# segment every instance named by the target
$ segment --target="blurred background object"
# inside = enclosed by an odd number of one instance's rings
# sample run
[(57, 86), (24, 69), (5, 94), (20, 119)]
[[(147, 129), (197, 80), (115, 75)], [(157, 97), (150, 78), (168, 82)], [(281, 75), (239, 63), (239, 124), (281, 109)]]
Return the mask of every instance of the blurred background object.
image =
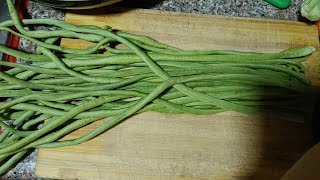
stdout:
[(34, 0), (40, 2), (41, 2), (45, 4), (56, 8), (67, 9), (87, 9), (100, 7), (116, 3), (116, 2), (120, 2), (122, 0)]
[(303, 0), (302, 6), (301, 7), (301, 11), (302, 15), (311, 21), (315, 21), (320, 20), (320, 0)]
[(289, 7), (291, 4), (291, 0), (264, 0), (267, 2), (281, 9), (285, 9)]

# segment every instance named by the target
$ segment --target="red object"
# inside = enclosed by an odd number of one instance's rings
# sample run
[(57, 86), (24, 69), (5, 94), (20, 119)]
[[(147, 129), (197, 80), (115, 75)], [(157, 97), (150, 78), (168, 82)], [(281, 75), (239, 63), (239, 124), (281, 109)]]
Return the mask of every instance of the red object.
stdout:
[(320, 20), (318, 21), (315, 22), (315, 23), (318, 28), (318, 34), (320, 38)]
[[(25, 18), (28, 13), (27, 9), (29, 5), (29, 0), (16, 0), (15, 6), (16, 6), (17, 11), (19, 15), (20, 20), (21, 19)], [(9, 33), (7, 40), (6, 46), (11, 48), (14, 49), (18, 49), (19, 47), (20, 42), (20, 38), (14, 35), (10, 34)], [(15, 57), (8, 55), (5, 54), (4, 57), (4, 61), (11, 62), (16, 62), (16, 57)], [(2, 129), (0, 126), (0, 134), (2, 133)], [(13, 28), (14, 30), (16, 29), (14, 28)]]
[[(29, 0), (16, 0), (16, 4), (15, 4), (17, 11), (19, 15), (20, 20), (21, 19), (25, 18), (27, 14), (28, 14), (27, 9), (29, 5)], [(13, 49), (18, 49), (19, 47), (20, 38), (14, 35), (10, 34), (9, 33), (7, 40), (7, 47), (9, 47)], [(16, 62), (16, 57), (11, 56), (9, 55), (5, 55), (4, 57), (4, 61), (11, 62)], [(15, 28), (12, 29), (16, 30)]]

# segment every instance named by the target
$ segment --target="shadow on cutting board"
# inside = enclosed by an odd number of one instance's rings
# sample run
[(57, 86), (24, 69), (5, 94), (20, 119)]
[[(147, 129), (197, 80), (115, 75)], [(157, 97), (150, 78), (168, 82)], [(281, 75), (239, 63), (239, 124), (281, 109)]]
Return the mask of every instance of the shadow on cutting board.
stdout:
[[(294, 103), (285, 105), (288, 107), (298, 107), (299, 110), (305, 111), (305, 115), (303, 119), (307, 122), (303, 123), (290, 122), (290, 118), (284, 118), (287, 120), (281, 120), (281, 118), (273, 117), (268, 114), (261, 114), (261, 123), (257, 124), (257, 129), (260, 129), (261, 137), (256, 151), (260, 151), (258, 155), (254, 154), (252, 158), (248, 153), (248, 159), (255, 159), (255, 161), (250, 162), (249, 166), (237, 167), (237, 170), (232, 170), (232, 168), (220, 174), (222, 175), (215, 179), (225, 179), (225, 174), (236, 174), (230, 179), (241, 180), (278, 180), (302, 157), (304, 153), (319, 141), (320, 136), (319, 132), (320, 128), (319, 121), (319, 115), (320, 90), (316, 89), (304, 96), (300, 104), (296, 104)], [(269, 94), (265, 89), (261, 89), (261, 94)], [(276, 104), (275, 109), (280, 108)], [(276, 109), (274, 113), (279, 113)], [(295, 115), (304, 114), (302, 113), (298, 113)], [(284, 97), (288, 94), (282, 94)], [(293, 119), (296, 117), (293, 114)], [(255, 142), (254, 138), (251, 139)]]
[(305, 124), (293, 123), (286, 121), (281, 121), (266, 119), (265, 120), (268, 125), (263, 127), (263, 141), (262, 139), (263, 152), (261, 155), (261, 159), (253, 174), (245, 178), (246, 180), (257, 179), (279, 179), (314, 145), (320, 140), (320, 126), (319, 122), (320, 116), (320, 87), (313, 87), (311, 91), (306, 94), (301, 104), (290, 104), (287, 106), (298, 107), (305, 111)]

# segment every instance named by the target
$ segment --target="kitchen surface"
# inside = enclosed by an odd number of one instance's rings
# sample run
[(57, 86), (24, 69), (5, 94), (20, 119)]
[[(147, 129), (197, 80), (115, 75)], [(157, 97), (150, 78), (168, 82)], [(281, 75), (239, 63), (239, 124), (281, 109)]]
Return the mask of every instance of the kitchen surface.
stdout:
[[(281, 10), (263, 1), (257, 0), (161, 0), (163, 1), (155, 0), (127, 0), (104, 9), (111, 9), (118, 7), (135, 8), (142, 8), (156, 10), (166, 12), (178, 12), (192, 14), (215, 15), (219, 16), (251, 18), (266, 19), (290, 21), (290, 22), (307, 21), (306, 19), (301, 17), (300, 13), (301, 1), (297, 0), (293, 0), (291, 6), (287, 9)], [(39, 152), (36, 150), (29, 155), (14, 168), (0, 178), (7, 179), (46, 179), (35, 176), (36, 159)], [(59, 10), (44, 6), (39, 3), (31, 1), (28, 8), (28, 12), (31, 18), (51, 18), (61, 20), (65, 19), (66, 10)], [(27, 52), (35, 52), (35, 46), (27, 40), (20, 40), (20, 49)], [(277, 153), (277, 149), (274, 149), (275, 158), (291, 159), (297, 159), (302, 155), (298, 153), (289, 155), (289, 157), (284, 156), (282, 157)], [(77, 19), (81, 18), (81, 14), (76, 11), (71, 11), (72, 13), (67, 17), (69, 22), (77, 22)], [(303, 132), (302, 136), (309, 141), (299, 151), (299, 152), (307, 149), (313, 143), (313, 139), (308, 138), (310, 134)], [(115, 22), (117, 21), (122, 22), (124, 17), (111, 17), (111, 22), (115, 18)], [(136, 16), (136, 12), (132, 12), (128, 17)], [(291, 133), (294, 134), (294, 129), (297, 127), (291, 127)], [(300, 26), (295, 24), (291, 26), (288, 23), (288, 27)], [(310, 32), (314, 31), (314, 27), (310, 28)], [(69, 42), (63, 42), (66, 44), (73, 45)], [(229, 26), (237, 26), (234, 24), (229, 24)], [(139, 124), (132, 124), (135, 126), (139, 127)], [(295, 35), (301, 35), (299, 31)], [(272, 126), (268, 122), (266, 126)], [(285, 128), (285, 123), (281, 125)], [(89, 19), (91, 16), (93, 14), (89, 14)], [(285, 167), (289, 164), (283, 164)], [(85, 10), (81, 10), (81, 12), (85, 12)], [(83, 21), (89, 22), (87, 19)], [(48, 27), (40, 27), (45, 29)], [(311, 40), (307, 42), (315, 42)], [(223, 119), (223, 115), (219, 118)], [(241, 118), (238, 120), (240, 124)], [(247, 22), (243, 21), (244, 25)], [(292, 145), (297, 147), (297, 144)], [(272, 172), (272, 169), (267, 170)], [(94, 12), (91, 10), (87, 12)]]

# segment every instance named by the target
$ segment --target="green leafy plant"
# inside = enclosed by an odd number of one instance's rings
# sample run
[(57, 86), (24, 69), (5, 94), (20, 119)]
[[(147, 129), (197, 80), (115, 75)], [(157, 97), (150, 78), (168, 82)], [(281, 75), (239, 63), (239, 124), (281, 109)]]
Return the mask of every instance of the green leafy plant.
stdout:
[(312, 21), (315, 21), (320, 20), (320, 0), (304, 0), (302, 6), (301, 5), (301, 10), (302, 16), (303, 16)]

